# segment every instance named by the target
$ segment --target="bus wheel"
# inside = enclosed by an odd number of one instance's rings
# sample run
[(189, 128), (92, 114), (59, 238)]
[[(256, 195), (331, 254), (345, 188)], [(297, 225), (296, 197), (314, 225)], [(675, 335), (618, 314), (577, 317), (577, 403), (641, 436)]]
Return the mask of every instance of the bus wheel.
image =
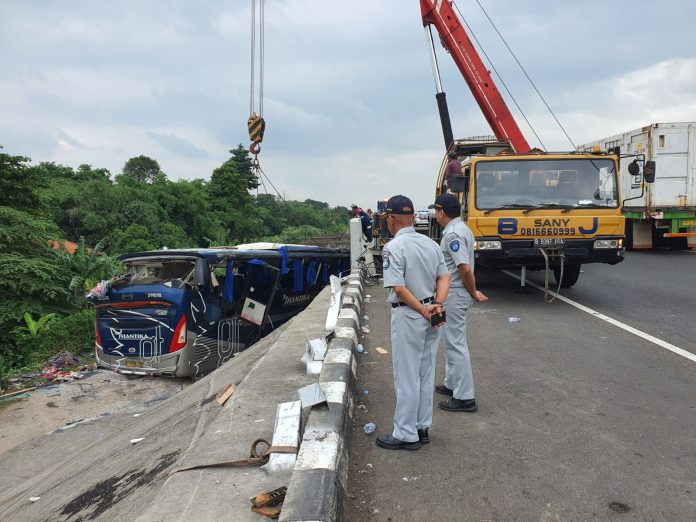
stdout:
[(561, 272), (560, 267), (553, 267), (553, 271), (555, 280), (557, 285), (559, 285), (563, 288), (567, 288), (573, 286), (577, 281), (580, 274), (581, 264), (574, 264), (572, 265), (565, 265), (563, 272), (563, 282), (560, 281), (561, 276)]

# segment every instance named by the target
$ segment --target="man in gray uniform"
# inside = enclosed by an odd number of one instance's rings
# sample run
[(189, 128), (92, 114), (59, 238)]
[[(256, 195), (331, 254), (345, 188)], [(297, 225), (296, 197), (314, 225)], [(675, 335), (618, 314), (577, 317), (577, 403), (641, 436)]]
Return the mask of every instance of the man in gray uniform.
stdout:
[(445, 358), (445, 373), (444, 384), (434, 387), (438, 393), (453, 396), (449, 399), (439, 403), (438, 407), (446, 411), (463, 412), (475, 412), (477, 408), (475, 399), (473, 378), (466, 336), (466, 325), (467, 313), (473, 301), (480, 302), (489, 299), (477, 289), (474, 274), (474, 236), (466, 224), (460, 219), (461, 209), (458, 199), (452, 194), (441, 194), (430, 208), (435, 208), (438, 222), (444, 229), (442, 235), (441, 246), (450, 276), (450, 289), (445, 306), (447, 314), (447, 324), (444, 330)]
[(436, 243), (424, 235), (417, 233), (413, 227), (414, 207), (409, 198), (399, 195), (389, 199), (386, 211), (387, 226), (394, 237), (383, 249), (383, 269), (384, 287), (390, 289), (388, 299), (392, 306), (391, 327), (392, 360), (396, 399), (392, 434), (377, 437), (376, 444), (385, 449), (419, 450), (421, 444), (429, 442), (428, 429), (432, 422), (433, 405), (434, 365), (441, 332), (437, 327), (431, 326), (431, 321), (435, 322), (442, 312), (442, 304), (446, 298), (449, 285), (449, 276), (442, 252)]

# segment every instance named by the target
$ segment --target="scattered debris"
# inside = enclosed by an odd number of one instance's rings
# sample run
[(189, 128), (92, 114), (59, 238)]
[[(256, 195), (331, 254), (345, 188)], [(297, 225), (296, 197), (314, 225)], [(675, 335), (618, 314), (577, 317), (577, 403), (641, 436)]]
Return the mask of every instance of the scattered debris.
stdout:
[[(301, 401), (294, 401), (278, 403), (272, 441), (272, 447), (298, 448), (301, 440), (300, 436), (301, 416)], [(297, 457), (297, 453), (279, 453), (270, 455), (269, 462), (261, 468), (268, 473), (285, 472), (292, 472), (296, 462)]]
[(252, 504), (251, 511), (274, 519), (279, 517), (281, 510), (282, 504), (284, 501), (287, 490), (287, 487), (283, 486), (272, 491), (255, 496), (251, 500)]
[(368, 395), (369, 393), (368, 389), (364, 389), (363, 392), (364, 395)]
[(29, 500), (31, 502), (35, 502), (41, 499), (41, 497), (30, 497)]
[(325, 356), (328, 349), (328, 345), (325, 338), (318, 338), (307, 341), (305, 351), (301, 359), (301, 361), (306, 363), (308, 375), (316, 375), (320, 374)]
[(268, 506), (260, 507), (252, 506), (251, 511), (270, 518), (275, 519), (279, 518), (281, 510), (281, 506), (271, 506), (273, 507)]
[(375, 432), (376, 428), (376, 424), (371, 422), (367, 423), (366, 423), (363, 428), (365, 433), (368, 434)]
[(47, 359), (47, 365), (59, 368), (63, 368), (75, 366), (79, 365), (79, 361), (71, 352), (65, 351), (51, 357)]
[(135, 438), (130, 440), (130, 444), (136, 444), (142, 441), (146, 437), (141, 437), (143, 438)]
[(252, 504), (256, 507), (275, 506), (283, 503), (284, 501), (287, 490), (287, 486), (283, 486), (269, 492), (263, 493), (256, 496), (251, 499)]
[(369, 322), (369, 317), (368, 315), (364, 315), (363, 319), (367, 322), (368, 320)]
[[(23, 398), (27, 398), (31, 396), (28, 392), (32, 391), (37, 389), (37, 387), (31, 387), (33, 388), (29, 388), (12, 392), (2, 395), (0, 395), (0, 399), (3, 399), (12, 397)], [(21, 395), (23, 394), (27, 394), (26, 397), (16, 397)]]
[(235, 384), (230, 383), (217, 394), (216, 395), (216, 402), (222, 407), (235, 391), (236, 389)]
[(302, 404), (302, 408), (309, 407), (326, 402), (326, 398), (318, 382), (304, 387), (297, 390), (299, 396)]
[(386, 354), (389, 352), (381, 347), (376, 347), (375, 349), (378, 353), (382, 354)]
[(369, 327), (365, 326), (363, 326), (362, 329), (361, 328), (363, 334), (369, 334), (370, 332), (370, 331)]
[(50, 381), (64, 381), (79, 380), (84, 378), (84, 374), (79, 372), (73, 371), (61, 371), (60, 367), (53, 366), (49, 366), (44, 368), (40, 376), (43, 377)]
[(518, 317), (508, 317), (508, 322), (511, 323), (516, 323), (521, 321), (522, 320)]
[(360, 353), (364, 353), (364, 346), (362, 344), (358, 344), (357, 348), (357, 352)]

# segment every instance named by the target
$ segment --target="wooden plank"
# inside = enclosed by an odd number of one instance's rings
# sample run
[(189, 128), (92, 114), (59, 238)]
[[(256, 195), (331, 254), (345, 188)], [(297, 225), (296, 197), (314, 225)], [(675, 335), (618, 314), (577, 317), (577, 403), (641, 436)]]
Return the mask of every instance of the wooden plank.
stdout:
[(223, 390), (216, 395), (216, 399), (219, 405), (223, 406), (227, 400), (231, 397), (231, 395), (235, 392), (236, 388), (234, 384), (228, 384)]
[(33, 387), (25, 389), (19, 390), (2, 395), (0, 395), (0, 399), (8, 398), (14, 396), (29, 392), (38, 389), (38, 387)]

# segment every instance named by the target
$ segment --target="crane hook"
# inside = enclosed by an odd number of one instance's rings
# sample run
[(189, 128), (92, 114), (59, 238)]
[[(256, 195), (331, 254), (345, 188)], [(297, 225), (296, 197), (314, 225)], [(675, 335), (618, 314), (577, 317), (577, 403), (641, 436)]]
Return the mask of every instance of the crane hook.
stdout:
[[(250, 147), (250, 151), (255, 154), (257, 154), (251, 148), (258, 148), (258, 144), (262, 143), (265, 130), (265, 121), (262, 116), (258, 115), (254, 112), (249, 118), (248, 123), (248, 127), (249, 137), (252, 142), (252, 147)], [(256, 147), (253, 145), (256, 144)]]

